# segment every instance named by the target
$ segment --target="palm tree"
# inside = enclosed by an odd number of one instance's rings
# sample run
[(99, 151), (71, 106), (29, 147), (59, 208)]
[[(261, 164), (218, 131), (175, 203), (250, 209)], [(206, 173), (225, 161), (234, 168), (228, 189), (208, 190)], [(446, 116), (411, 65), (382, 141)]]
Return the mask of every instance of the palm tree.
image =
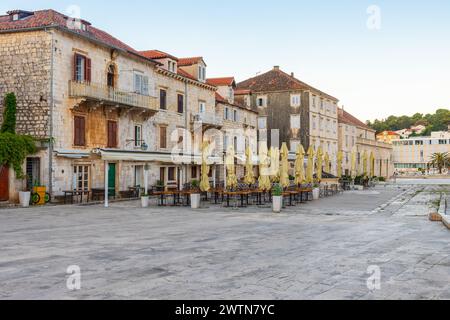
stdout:
[(432, 167), (439, 170), (439, 174), (442, 174), (443, 169), (449, 166), (450, 164), (450, 153), (446, 152), (444, 153), (437, 153), (433, 154), (431, 158), (430, 167)]

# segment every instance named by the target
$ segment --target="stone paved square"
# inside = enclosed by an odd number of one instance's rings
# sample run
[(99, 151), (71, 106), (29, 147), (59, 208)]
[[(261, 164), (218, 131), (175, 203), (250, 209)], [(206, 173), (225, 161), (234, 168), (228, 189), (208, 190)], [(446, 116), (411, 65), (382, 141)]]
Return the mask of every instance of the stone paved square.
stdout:
[[(450, 232), (442, 224), (427, 221), (430, 203), (438, 196), (436, 188), (449, 187), (416, 186), (412, 187), (378, 187), (371, 191), (351, 192), (285, 210), (281, 215), (273, 214), (269, 208), (228, 209), (213, 205), (195, 212), (187, 208), (139, 208), (139, 202), (119, 202), (106, 209), (101, 206), (67, 206), (0, 210), (0, 299), (412, 299), (450, 299)], [(75, 264), (81, 268), (81, 291), (69, 291), (66, 286), (67, 268)], [(381, 273), (381, 289), (372, 291), (367, 288), (368, 266), (379, 266)]]

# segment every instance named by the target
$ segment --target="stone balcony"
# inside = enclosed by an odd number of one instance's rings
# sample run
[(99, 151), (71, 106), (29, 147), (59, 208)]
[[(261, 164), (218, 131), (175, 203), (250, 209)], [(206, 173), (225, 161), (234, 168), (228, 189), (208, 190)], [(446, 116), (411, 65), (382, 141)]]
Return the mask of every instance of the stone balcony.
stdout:
[(118, 89), (92, 83), (69, 81), (69, 96), (72, 98), (80, 98), (88, 100), (94, 100), (106, 104), (128, 106), (128, 107), (141, 108), (156, 112), (159, 110), (158, 100), (156, 97), (118, 90)]
[(202, 123), (203, 127), (214, 128), (222, 128), (224, 124), (223, 118), (219, 116), (218, 116), (214, 113), (199, 113), (197, 114), (192, 114), (191, 117), (191, 122), (192, 124), (197, 123)]

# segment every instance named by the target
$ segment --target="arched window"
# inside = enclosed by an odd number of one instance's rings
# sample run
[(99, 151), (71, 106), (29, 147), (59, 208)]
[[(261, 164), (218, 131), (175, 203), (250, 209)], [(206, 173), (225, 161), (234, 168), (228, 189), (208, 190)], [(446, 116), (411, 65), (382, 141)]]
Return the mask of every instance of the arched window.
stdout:
[(114, 88), (115, 86), (115, 78), (116, 74), (115, 67), (112, 63), (108, 68), (107, 79), (107, 83), (108, 87)]

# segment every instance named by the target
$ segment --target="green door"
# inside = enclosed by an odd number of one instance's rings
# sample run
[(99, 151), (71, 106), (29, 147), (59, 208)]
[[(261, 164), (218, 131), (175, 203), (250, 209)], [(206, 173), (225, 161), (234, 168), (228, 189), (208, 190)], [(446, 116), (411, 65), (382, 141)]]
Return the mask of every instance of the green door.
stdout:
[(115, 198), (116, 194), (115, 186), (116, 184), (116, 164), (112, 163), (109, 164), (108, 179), (108, 193), (109, 197), (111, 197)]

